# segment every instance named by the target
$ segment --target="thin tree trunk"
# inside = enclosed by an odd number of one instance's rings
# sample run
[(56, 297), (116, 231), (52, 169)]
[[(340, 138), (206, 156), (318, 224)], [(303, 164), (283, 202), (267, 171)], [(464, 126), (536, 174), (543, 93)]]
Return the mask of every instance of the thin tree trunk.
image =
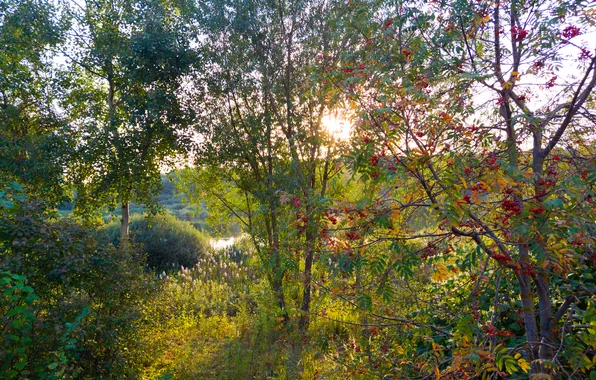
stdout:
[(520, 286), (522, 306), (522, 311), (526, 333), (526, 337), (528, 342), (532, 348), (533, 351), (534, 344), (537, 340), (538, 332), (535, 313), (534, 296), (532, 289), (530, 276), (520, 273), (517, 276)]
[[(537, 268), (538, 273), (532, 277), (536, 287), (536, 291), (538, 298), (540, 329), (539, 337), (541, 342), (538, 347), (537, 358), (543, 360), (553, 360), (553, 348), (550, 346), (552, 335), (553, 314), (548, 275), (542, 268)], [(542, 202), (546, 193), (544, 186), (540, 184), (544, 176), (544, 154), (542, 148), (542, 130), (536, 125), (533, 135), (533, 142), (532, 167), (537, 178), (534, 183), (535, 200)], [(550, 372), (543, 366), (537, 363), (535, 370), (537, 372)], [(543, 242), (534, 240), (532, 243), (542, 248), (543, 251), (546, 248)]]
[(285, 323), (289, 322), (289, 316), (285, 304), (285, 299), (283, 291), (283, 277), (284, 273), (282, 272), (279, 245), (279, 235), (277, 219), (277, 208), (273, 196), (270, 196), (271, 228), (271, 249), (274, 256), (272, 282), (272, 286), (277, 299), (278, 305), (282, 313)]
[(303, 298), (301, 308), (301, 313), (299, 321), (299, 330), (303, 332), (308, 329), (310, 308), (312, 293), (312, 268), (314, 256), (314, 248), (316, 237), (315, 235), (317, 230), (307, 232), (306, 238), (308, 247), (305, 259), (305, 264), (303, 284)]
[[(319, 221), (314, 220), (314, 213), (312, 209), (306, 211), (309, 216), (309, 223), (313, 223), (313, 226), (310, 226), (306, 233), (307, 253), (306, 251), (303, 287), (303, 299), (301, 309), (301, 316), (299, 322), (299, 330), (304, 331), (308, 330), (310, 307), (312, 296), (312, 269), (316, 244), (318, 240), (319, 228)], [(330, 155), (328, 155), (325, 162), (320, 194), (322, 198), (325, 196), (329, 177)], [(315, 189), (314, 177), (315, 169), (312, 169), (312, 175), (311, 188)]]
[(130, 215), (129, 204), (128, 202), (124, 202), (121, 207), (122, 213), (121, 224), (120, 237), (121, 245), (124, 243), (128, 242), (129, 237), (129, 233)]

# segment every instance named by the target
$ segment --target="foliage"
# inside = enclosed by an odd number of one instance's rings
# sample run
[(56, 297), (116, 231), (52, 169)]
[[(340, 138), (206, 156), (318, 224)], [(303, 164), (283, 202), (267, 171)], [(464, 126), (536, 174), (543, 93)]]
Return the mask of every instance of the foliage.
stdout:
[[(515, 305), (523, 324), (526, 341), (510, 341), (509, 354), (517, 353), (530, 361), (533, 372), (544, 376), (565, 371), (572, 363), (554, 363), (555, 353), (576, 345), (589, 350), (580, 340), (570, 345), (561, 342), (562, 317), (569, 311), (571, 295), (578, 301), (594, 295), (591, 279), (580, 290), (574, 277), (593, 269), (586, 259), (592, 250), (593, 223), (592, 214), (592, 187), (585, 164), (593, 159), (591, 140), (584, 133), (593, 126), (593, 118), (584, 111), (584, 104), (592, 104), (596, 62), (589, 51), (568, 41), (595, 23), (583, 2), (538, 5), (523, 1), (500, 3), (457, 1), (425, 8), (410, 2), (378, 14), (374, 6), (352, 21), (362, 33), (362, 42), (356, 49), (337, 56), (326, 77), (342, 89), (348, 103), (359, 113), (359, 130), (352, 153), (353, 170), (368, 180), (375, 193), (340, 212), (336, 219), (349, 219), (349, 249), (357, 248), (359, 240), (393, 242), (388, 255), (380, 257), (366, 250), (360, 254), (371, 272), (391, 276), (394, 271), (408, 279), (423, 267), (432, 268), (430, 279), (449, 294), (460, 290), (466, 301), (457, 306), (482, 325), (489, 336), (496, 337), (499, 310), (508, 297), (522, 300)], [(509, 356), (495, 365), (471, 370), (469, 357), (458, 357), (454, 348), (436, 340), (430, 347), (438, 360), (422, 370), (442, 376), (486, 376), (487, 368), (511, 374), (529, 366), (518, 360), (515, 368), (502, 363), (513, 363)], [(544, 78), (555, 73), (558, 64), (571, 54), (581, 54), (578, 63), (579, 77), (567, 76), (567, 85), (553, 93), (555, 77), (543, 84), (543, 96), (531, 89)], [(415, 321), (445, 324), (443, 310), (427, 310)], [(474, 345), (481, 351), (498, 352), (496, 340), (476, 338)], [(373, 310), (368, 291), (362, 298), (361, 308)], [(471, 275), (475, 285), (462, 287)], [(495, 298), (492, 305), (485, 296), (492, 293)], [(443, 357), (446, 346), (453, 358)], [(452, 359), (453, 366), (443, 366)], [(348, 216), (357, 211), (358, 218)]]
[[(32, 347), (33, 343), (32, 335), (36, 309), (33, 304), (40, 299), (34, 293), (34, 289), (24, 284), (25, 277), (17, 275), (5, 271), (0, 273), (0, 283), (2, 287), (2, 300), (0, 307), (1, 320), (4, 327), (2, 350), (0, 354), (3, 363), (0, 372), (3, 378), (14, 378), (29, 374), (25, 369), (29, 365), (29, 359), (33, 351)], [(41, 378), (47, 377), (46, 367), (50, 365), (57, 369), (57, 363), (40, 362), (36, 367), (33, 373)]]
[[(294, 6), (288, 3), (221, 1), (200, 4), (200, 30), (205, 36), (200, 47), (206, 70), (195, 78), (197, 119), (196, 130), (203, 138), (197, 145), (197, 169), (186, 171), (182, 178), (184, 189), (191, 199), (205, 199), (210, 210), (216, 211), (210, 217), (234, 217), (251, 237), (272, 287), (277, 295), (277, 305), (289, 322), (289, 310), (301, 310), (296, 316), (302, 329), (308, 325), (312, 298), (311, 274), (316, 250), (320, 242), (323, 209), (327, 206), (328, 180), (339, 172), (337, 157), (341, 144), (330, 135), (323, 126), (322, 118), (336, 106), (336, 99), (326, 97), (324, 85), (311, 75), (322, 49), (340, 50), (340, 42), (332, 37), (332, 29), (338, 25), (323, 15), (335, 15), (341, 7), (339, 3), (314, 0)], [(302, 293), (287, 300), (286, 294)], [(302, 266), (304, 274), (297, 274)]]
[[(181, 266), (189, 268), (195, 266), (200, 259), (208, 254), (209, 243), (207, 236), (195, 229), (190, 223), (181, 221), (170, 215), (165, 214), (145, 217), (138, 215), (132, 216), (131, 225), (132, 241), (140, 245), (147, 254), (147, 264), (159, 272), (163, 270), (177, 269)], [(120, 238), (120, 228), (119, 223), (113, 222), (103, 228), (110, 242), (117, 245)]]
[(70, 51), (64, 53), (72, 65), (67, 94), (63, 97), (62, 106), (66, 109), (73, 132), (78, 137), (74, 161), (70, 166), (69, 177), (77, 189), (76, 211), (88, 217), (105, 205), (122, 204), (122, 238), (128, 234), (128, 206), (131, 201), (141, 202), (153, 207), (161, 185), (160, 169), (177, 156), (185, 153), (189, 137), (185, 130), (192, 117), (192, 110), (181, 101), (183, 77), (189, 73), (194, 56), (188, 46), (187, 31), (177, 4), (159, 1), (140, 3), (119, 1), (115, 2), (90, 2), (69, 6), (67, 12), (74, 21), (74, 32), (69, 37)]
[[(181, 220), (188, 221), (200, 231), (205, 231), (212, 232), (211, 228), (207, 225), (206, 220), (209, 214), (206, 209), (206, 205), (202, 201), (200, 205), (190, 204), (185, 201), (186, 195), (178, 192), (175, 188), (175, 182), (178, 175), (178, 171), (174, 171), (167, 175), (161, 174), (161, 190), (152, 207), (146, 207), (141, 203), (131, 202), (129, 211), (131, 215), (149, 212), (154, 208), (172, 215)], [(121, 209), (113, 209), (107, 207), (101, 210), (104, 221), (109, 219), (122, 216)], [(72, 215), (75, 204), (74, 200), (69, 202), (64, 202), (58, 206), (59, 212), (63, 215)], [(239, 235), (239, 228), (233, 228)]]
[(59, 16), (54, 4), (45, 1), (0, 1), (0, 126), (0, 181), (10, 181), (17, 182), (26, 187), (28, 192), (42, 196), (48, 201), (60, 203), (65, 195), (63, 172), (66, 157), (70, 151), (69, 140), (64, 138), (65, 128), (63, 121), (54, 106), (62, 90), (59, 82), (60, 74), (51, 68), (51, 58), (46, 52), (62, 42), (67, 22)]
[[(0, 309), (7, 327), (2, 334), (5, 364), (3, 371), (13, 377), (36, 376), (43, 378), (104, 377), (120, 378), (130, 375), (129, 366), (133, 359), (128, 356), (139, 342), (134, 332), (140, 305), (151, 289), (151, 281), (132, 252), (116, 249), (112, 246), (99, 243), (94, 230), (80, 225), (71, 220), (51, 220), (44, 206), (38, 203), (18, 203), (11, 212), (2, 214), (0, 218), (0, 265), (7, 274), (3, 275), (4, 298)], [(27, 273), (25, 284), (25, 276), (17, 273)]]
[(187, 197), (184, 193), (180, 193), (176, 187), (179, 180), (180, 170), (171, 172), (167, 175), (162, 175), (162, 190), (159, 195), (158, 204), (162, 207), (169, 213), (177, 217), (178, 219), (187, 221), (200, 231), (207, 231), (211, 233), (212, 229), (207, 225), (206, 220), (209, 215), (204, 202), (200, 201), (194, 204), (187, 202)]
[[(534, 1), (445, 0), (440, 2), (360, 0), (255, 1), (113, 1), (49, 2), (42, 0), (0, 0), (0, 288), (1, 347), (0, 378), (413, 378), (462, 379), (593, 377), (596, 372), (595, 276), (596, 261), (594, 107), (596, 82), (595, 17), (588, 0)], [(207, 220), (215, 234), (246, 236), (239, 246), (210, 251), (205, 238), (188, 223), (157, 214), (159, 202), (180, 218)], [(350, 141), (339, 141), (324, 121), (334, 114), (349, 120), (353, 132)], [(74, 208), (83, 221), (59, 217), (51, 208), (65, 200), (70, 188), (75, 192)], [(100, 211), (121, 205), (120, 221), (98, 230)], [(191, 153), (194, 166), (177, 172), (167, 182), (160, 173)], [(154, 216), (132, 218), (133, 239), (127, 238), (131, 206)]]
[[(145, 333), (146, 345), (159, 352), (158, 357), (146, 368), (145, 377), (152, 378), (167, 376), (186, 378), (212, 378), (225, 379), (252, 376), (259, 378), (270, 376), (283, 378), (286, 374), (286, 363), (290, 351), (288, 345), (295, 340), (284, 334), (283, 319), (277, 309), (270, 306), (276, 302), (276, 297), (265, 280), (259, 263), (250, 248), (250, 244), (240, 243), (240, 245), (226, 248), (217, 252), (211, 257), (206, 257), (193, 268), (183, 268), (178, 272), (160, 275), (162, 286), (158, 301), (151, 305), (169, 308), (167, 315), (171, 316), (161, 323), (157, 322)], [(309, 358), (306, 363), (321, 368), (320, 361)], [(156, 310), (154, 315), (165, 315)], [(314, 375), (315, 369), (310, 374)]]

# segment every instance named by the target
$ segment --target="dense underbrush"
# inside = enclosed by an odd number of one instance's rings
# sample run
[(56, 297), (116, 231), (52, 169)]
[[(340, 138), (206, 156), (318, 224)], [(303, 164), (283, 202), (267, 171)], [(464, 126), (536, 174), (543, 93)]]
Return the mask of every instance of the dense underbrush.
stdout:
[[(199, 253), (193, 266), (169, 264), (158, 272), (148, 266), (146, 245), (134, 243), (118, 248), (105, 241), (103, 231), (71, 219), (57, 217), (40, 203), (18, 203), (0, 215), (0, 378), (83, 379), (187, 379), (294, 378), (321, 379), (416, 378), (422, 374), (444, 378), (525, 378), (529, 368), (523, 330), (517, 311), (520, 302), (488, 288), (485, 281), (473, 281), (463, 272), (448, 271), (424, 274), (432, 268), (424, 265), (407, 281), (396, 276), (390, 279), (395, 293), (391, 298), (377, 284), (377, 278), (353, 266), (344, 268), (339, 260), (322, 257), (315, 269), (316, 286), (309, 328), (303, 333), (298, 327), (300, 270), (289, 271), (284, 280), (288, 309), (280, 310), (260, 258), (246, 241), (217, 251), (207, 249)], [(567, 337), (559, 354), (560, 366), (583, 376), (590, 372), (594, 342), (592, 327), (596, 318), (593, 301), (576, 306), (574, 321), (581, 328), (579, 344)], [(503, 289), (515, 287), (515, 281), (489, 269), (486, 276), (498, 276)], [(355, 292), (354, 274), (360, 287), (373, 295), (366, 300)], [(323, 273), (341, 269), (332, 280)], [(471, 302), (466, 296), (478, 285)], [(499, 301), (499, 309), (493, 312), (490, 306)], [(368, 303), (368, 312), (363, 311), (362, 300)], [(436, 309), (437, 300), (442, 300), (442, 308)], [(361, 262), (362, 267), (374, 264)]]
[[(332, 374), (333, 365), (317, 366), (323, 357), (320, 351), (306, 349), (312, 337), (296, 336), (272, 306), (274, 297), (247, 245), (229, 247), (216, 252), (203, 251), (191, 267), (169, 265), (157, 275), (147, 268), (143, 245), (134, 244), (120, 249), (106, 243), (97, 229), (67, 218), (59, 218), (40, 203), (23, 203), (4, 213), (0, 221), (1, 246), (0, 301), (0, 322), (3, 326), (0, 373), (1, 378), (38, 378), (57, 379), (80, 378), (139, 378), (156, 379), (179, 378), (266, 378), (285, 377), (292, 354), (297, 348), (304, 359), (300, 364), (305, 374), (321, 373), (323, 367)], [(325, 334), (333, 330), (319, 325)]]

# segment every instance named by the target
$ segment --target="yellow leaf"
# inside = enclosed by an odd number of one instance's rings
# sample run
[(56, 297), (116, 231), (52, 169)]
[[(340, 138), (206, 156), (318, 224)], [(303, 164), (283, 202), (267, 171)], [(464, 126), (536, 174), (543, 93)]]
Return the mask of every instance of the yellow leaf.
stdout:
[[(520, 358), (519, 360), (518, 358), (518, 364), (521, 369), (527, 374), (530, 368), (530, 365), (524, 358)], [(515, 356), (517, 357), (517, 355), (521, 355), (519, 353)]]
[(497, 371), (497, 369), (494, 365), (493, 363), (486, 363), (483, 367), (483, 368), (486, 372), (490, 372)]
[(460, 177), (460, 179), (462, 182), (464, 186), (464, 188), (468, 188), (468, 186), (464, 178), (462, 177)]
[(490, 352), (489, 351), (481, 350), (477, 350), (476, 353), (481, 357), (486, 357), (490, 356)]
[(400, 218), (401, 210), (398, 208), (396, 208), (392, 210), (390, 214), (389, 219), (393, 224), (398, 224), (399, 222), (399, 216)]
[(441, 114), (441, 118), (444, 123), (448, 124), (452, 121), (453, 117), (453, 116), (445, 112)]
[(410, 203), (414, 197), (414, 192), (409, 192), (405, 195), (404, 199), (404, 203)]
[(437, 263), (436, 265), (435, 263), (436, 270), (431, 276), (431, 280), (434, 282), (443, 282), (450, 278), (450, 273), (447, 267), (441, 263)]
[(500, 175), (496, 175), (494, 179), (494, 182), (496, 189), (494, 190), (499, 191), (500, 191), (507, 187), (509, 183), (505, 178)]
[(490, 189), (489, 185), (486, 182), (480, 181), (477, 183), (477, 187), (482, 189), (483, 190), (488, 192)]

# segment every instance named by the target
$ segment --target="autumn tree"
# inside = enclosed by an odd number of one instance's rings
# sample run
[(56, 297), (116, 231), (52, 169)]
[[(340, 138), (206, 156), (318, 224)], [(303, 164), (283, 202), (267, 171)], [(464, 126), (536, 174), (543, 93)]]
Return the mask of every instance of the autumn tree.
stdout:
[[(482, 289), (496, 293), (493, 313), (487, 328), (491, 353), (495, 353), (495, 317), (503, 292), (515, 291), (527, 341), (518, 351), (530, 359), (533, 373), (558, 373), (566, 368), (586, 372), (592, 364), (572, 359), (591, 345), (575, 334), (574, 315), (589, 315), (589, 298), (594, 296), (593, 279), (594, 210), (593, 93), (596, 80), (594, 49), (582, 35), (593, 31), (594, 19), (585, 2), (538, 3), (518, 0), (510, 2), (456, 1), (424, 6), (399, 2), (386, 7), (383, 11), (347, 21), (362, 33), (360, 47), (343, 55), (329, 76), (360, 114), (359, 142), (354, 155), (355, 170), (378, 185), (378, 197), (369, 200), (376, 213), (386, 215), (385, 219), (368, 220), (380, 226), (368, 234), (368, 243), (392, 240), (395, 253), (386, 264), (388, 272), (397, 266), (413, 268), (428, 263), (434, 265), (439, 283), (450, 277), (446, 265), (465, 276), (476, 272), (466, 306), (478, 322), (478, 298)], [(435, 370), (445, 375), (478, 373), (464, 367), (444, 367)], [(500, 290), (501, 272), (511, 286)], [(365, 2), (352, 2), (352, 7), (365, 7)], [(514, 365), (525, 366), (518, 355)]]

